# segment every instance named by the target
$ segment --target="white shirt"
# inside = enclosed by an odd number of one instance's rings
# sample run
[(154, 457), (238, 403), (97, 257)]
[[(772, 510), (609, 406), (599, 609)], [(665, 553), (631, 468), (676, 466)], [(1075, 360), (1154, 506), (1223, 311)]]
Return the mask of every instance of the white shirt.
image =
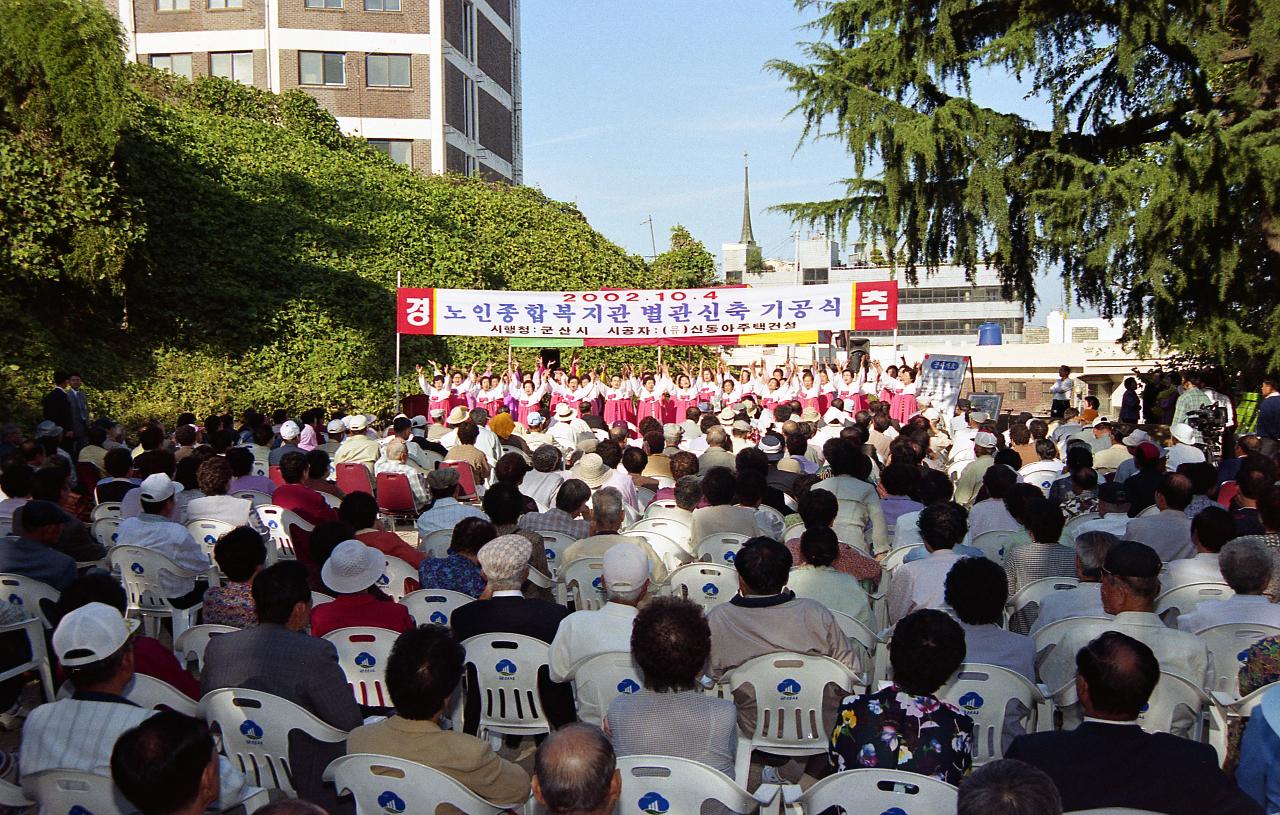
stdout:
[(603, 486), (616, 488), (621, 494), (623, 502), (634, 510), (640, 510), (639, 501), (634, 483), (629, 474), (623, 469), (615, 468), (609, 479)]
[[(1118, 613), (1112, 621), (1083, 624), (1068, 631), (1044, 660), (1040, 668), (1041, 679), (1063, 704), (1075, 704), (1074, 681), (1076, 670), (1075, 658), (1077, 651), (1104, 631), (1113, 630), (1126, 634), (1148, 645), (1154, 653), (1162, 670), (1178, 675), (1201, 687), (1205, 686), (1209, 671), (1209, 659), (1206, 645), (1192, 634), (1168, 628), (1154, 612), (1129, 612)], [(1059, 696), (1058, 691), (1066, 688), (1067, 692)]]
[(252, 501), (229, 495), (215, 495), (213, 496), (202, 496), (187, 503), (187, 513), (190, 520), (201, 519), (225, 521), (235, 526), (248, 525)]
[(1166, 574), (1161, 577), (1162, 591), (1167, 591), (1178, 586), (1201, 582), (1224, 582), (1220, 570), (1218, 553), (1199, 552), (1192, 557), (1175, 560), (1168, 564)]
[(966, 651), (965, 662), (993, 665), (1006, 668), (1023, 676), (1031, 682), (1035, 682), (1035, 645), (1030, 637), (1009, 631), (994, 624), (975, 625), (959, 622), (965, 634)]
[[(551, 680), (560, 682), (573, 680), (578, 667), (590, 658), (606, 653), (628, 653), (633, 624), (637, 614), (635, 607), (611, 601), (597, 610), (573, 612), (561, 621), (550, 647), (548, 664)], [(601, 721), (606, 711), (595, 709), (585, 694), (579, 696), (578, 718), (588, 721)]]
[(993, 531), (1018, 531), (1021, 526), (1008, 511), (1004, 501), (1000, 499), (988, 498), (975, 504), (969, 513), (969, 540), (975, 539), (983, 533)]
[(1265, 595), (1236, 595), (1223, 600), (1208, 600), (1198, 603), (1192, 611), (1178, 617), (1178, 629), (1195, 634), (1213, 626), (1227, 624), (1258, 624), (1280, 628), (1280, 605), (1271, 603)]
[(1048, 625), (1059, 620), (1080, 617), (1111, 617), (1104, 610), (1100, 594), (1101, 582), (1081, 582), (1073, 589), (1055, 591), (1040, 602), (1038, 615), (1030, 630), (1032, 636)]
[[(212, 565), (204, 553), (202, 548), (192, 537), (185, 527), (160, 516), (145, 513), (136, 517), (123, 520), (118, 529), (117, 545), (129, 545), (147, 548), (172, 560), (177, 566), (193, 572), (202, 573), (210, 569)], [(158, 579), (159, 586), (168, 598), (177, 598), (191, 592), (195, 586), (193, 578), (181, 578), (162, 572)]]
[(1119, 538), (1123, 538), (1127, 529), (1128, 522), (1131, 520), (1126, 513), (1110, 513), (1088, 521), (1083, 522), (1076, 528), (1075, 533), (1077, 537), (1087, 532), (1098, 531), (1107, 532)]
[(1181, 443), (1177, 443), (1168, 449), (1166, 460), (1166, 469), (1170, 472), (1175, 472), (1180, 465), (1186, 463), (1200, 463), (1206, 460), (1204, 452), (1195, 446)]
[(549, 508), (554, 505), (554, 497), (563, 483), (566, 473), (562, 471), (543, 472), (536, 470), (531, 470), (525, 475), (520, 487), (521, 492), (534, 500), (540, 507)]
[(912, 611), (924, 608), (945, 609), (945, 579), (951, 568), (962, 557), (950, 549), (939, 549), (918, 560), (907, 563), (894, 570), (888, 592), (888, 622), (895, 623)]

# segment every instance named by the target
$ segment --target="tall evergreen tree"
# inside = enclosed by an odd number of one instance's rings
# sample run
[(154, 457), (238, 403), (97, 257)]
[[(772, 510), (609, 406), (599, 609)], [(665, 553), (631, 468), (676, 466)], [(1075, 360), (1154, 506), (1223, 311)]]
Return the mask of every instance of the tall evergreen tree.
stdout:
[[(902, 248), (905, 279), (954, 261), (972, 274), (980, 263), (993, 263), (1007, 292), (1034, 304), (1034, 276), (1045, 267), (1058, 268), (1077, 301), (1126, 320), (1127, 337), (1198, 349), (1238, 369), (1280, 366), (1280, 0), (799, 0), (798, 7), (817, 10), (818, 41), (807, 44), (803, 62), (770, 61), (796, 94), (807, 138), (838, 137), (852, 154), (855, 174), (838, 200), (783, 205), (798, 220), (844, 231), (855, 222), (874, 239)], [(1052, 111), (1051, 126), (1042, 128), (1013, 113), (977, 105), (969, 93), (976, 71), (1005, 71), (1021, 78)]]

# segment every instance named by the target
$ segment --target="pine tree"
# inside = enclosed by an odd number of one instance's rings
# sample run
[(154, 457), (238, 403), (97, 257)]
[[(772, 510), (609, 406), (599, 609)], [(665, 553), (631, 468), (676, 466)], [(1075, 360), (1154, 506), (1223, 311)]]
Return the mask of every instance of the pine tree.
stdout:
[[(1054, 3), (1014, 0), (798, 0), (798, 7), (816, 9), (819, 40), (806, 45), (804, 62), (773, 61), (768, 65), (788, 81), (805, 121), (805, 138), (838, 137), (851, 153), (855, 170), (840, 199), (780, 206), (798, 220), (844, 231), (857, 222), (867, 239), (902, 247), (906, 280), (955, 260), (971, 275), (981, 263), (993, 263), (1005, 289), (1034, 307), (1034, 275), (1043, 268), (1059, 269), (1077, 302), (1125, 319), (1128, 340), (1159, 342), (1208, 354), (1239, 371), (1280, 365), (1280, 0), (1069, 0)], [(1041, 129), (1018, 115), (977, 105), (970, 97), (971, 79), (978, 70), (1003, 70), (1023, 79), (1052, 110), (1051, 127)]]

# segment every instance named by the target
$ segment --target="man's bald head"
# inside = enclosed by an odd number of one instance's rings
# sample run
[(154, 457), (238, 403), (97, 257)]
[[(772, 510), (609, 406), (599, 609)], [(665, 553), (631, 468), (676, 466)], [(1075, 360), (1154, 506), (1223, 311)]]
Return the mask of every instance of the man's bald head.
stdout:
[(578, 723), (563, 727), (549, 735), (537, 749), (534, 762), (533, 790), (536, 798), (547, 810), (549, 815), (604, 815), (611, 812), (620, 792), (620, 778), (616, 769), (616, 758), (611, 742), (601, 729), (593, 725)]
[(1086, 716), (1126, 721), (1136, 720), (1160, 678), (1160, 666), (1151, 648), (1138, 640), (1118, 632), (1107, 631), (1077, 651), (1077, 688)]

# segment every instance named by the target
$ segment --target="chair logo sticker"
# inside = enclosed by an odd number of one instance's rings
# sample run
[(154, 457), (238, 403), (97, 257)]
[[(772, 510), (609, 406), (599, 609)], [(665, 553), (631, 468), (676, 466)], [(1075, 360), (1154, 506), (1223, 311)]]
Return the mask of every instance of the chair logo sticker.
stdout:
[(385, 573), (378, 577), (377, 585), (382, 586), (387, 586), (390, 582), (390, 578)]
[(132, 572), (138, 575), (142, 575), (146, 572), (142, 564), (137, 562), (133, 562), (130, 568)]
[(713, 583), (708, 581), (702, 588), (703, 595), (709, 598), (715, 598), (719, 593), (719, 588)]
[(795, 699), (800, 693), (802, 686), (798, 681), (792, 678), (786, 678), (777, 685), (778, 691), (784, 699)]
[(892, 807), (884, 811), (881, 815), (907, 815), (906, 811), (899, 807)]
[(495, 670), (499, 675), (499, 679), (513, 679), (518, 669), (515, 663), (507, 659), (502, 659), (495, 666)]
[(443, 613), (439, 611), (435, 611), (430, 616), (430, 622), (439, 625), (448, 625), (448, 617)]
[(662, 813), (667, 813), (670, 809), (670, 802), (657, 792), (650, 792), (639, 798), (638, 805), (642, 812), (652, 815), (659, 815)]
[(723, 555), (723, 559), (726, 563), (730, 564), (734, 564), (736, 560), (736, 552), (732, 550), (728, 550)]
[(547, 562), (553, 561), (556, 559), (556, 555), (553, 549), (547, 548), (544, 551)]
[(67, 815), (93, 815), (93, 813), (89, 810), (80, 805), (75, 805), (69, 809)]
[(16, 594), (11, 594), (8, 599), (11, 604), (19, 606), (23, 605), (23, 599)]
[(382, 808), (383, 812), (397, 815), (406, 811), (406, 802), (392, 791), (388, 790), (383, 792), (378, 796), (377, 801), (378, 805)]
[(616, 688), (619, 693), (626, 694), (633, 694), (639, 692), (640, 688), (639, 684), (634, 680), (630, 678), (625, 678), (617, 684)]
[(354, 659), (355, 664), (365, 672), (373, 670), (377, 664), (377, 659), (372, 655), (367, 652), (359, 652)]
[(241, 734), (252, 744), (261, 744), (264, 735), (264, 731), (262, 727), (252, 720), (247, 719), (241, 724), (240, 729)]
[(217, 539), (214, 535), (210, 534), (206, 534), (203, 539), (204, 543), (212, 545), (217, 543)]
[(971, 691), (962, 695), (958, 701), (959, 705), (967, 712), (975, 712), (981, 709), (985, 703), (984, 698), (976, 692)]

